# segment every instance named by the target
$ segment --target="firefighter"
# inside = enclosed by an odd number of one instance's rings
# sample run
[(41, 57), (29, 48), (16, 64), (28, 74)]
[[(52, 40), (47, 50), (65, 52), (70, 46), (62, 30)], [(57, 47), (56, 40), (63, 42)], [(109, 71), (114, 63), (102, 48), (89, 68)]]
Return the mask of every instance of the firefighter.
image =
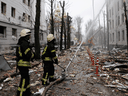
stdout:
[(56, 55), (55, 44), (55, 39), (53, 35), (54, 34), (49, 34), (47, 37), (47, 43), (42, 53), (42, 59), (44, 64), (43, 69), (44, 67), (44, 71), (42, 81), (42, 85), (46, 86), (50, 83), (48, 83), (48, 78), (49, 80), (49, 82), (55, 81), (57, 79), (55, 78), (54, 77), (54, 67), (53, 63), (58, 64), (58, 60)]
[(23, 29), (20, 34), (20, 37), (17, 44), (18, 46), (16, 50), (17, 62), (17, 67), (19, 70), (21, 77), (20, 83), (17, 91), (17, 96), (31, 96), (30, 87), (30, 79), (29, 72), (29, 68), (31, 68), (31, 66), (30, 61), (34, 59), (35, 56), (33, 55), (35, 55), (32, 50), (32, 47), (29, 45), (31, 45), (29, 41), (30, 40), (31, 32), (29, 29)]

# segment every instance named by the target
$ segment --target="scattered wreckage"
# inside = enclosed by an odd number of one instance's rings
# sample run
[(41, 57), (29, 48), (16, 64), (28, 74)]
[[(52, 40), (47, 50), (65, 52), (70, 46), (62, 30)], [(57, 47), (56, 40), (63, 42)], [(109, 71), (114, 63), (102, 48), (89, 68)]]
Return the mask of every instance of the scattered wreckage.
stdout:
[[(90, 62), (91, 60), (87, 52), (86, 48), (82, 46), (82, 47), (77, 54), (74, 55), (75, 51), (76, 53), (76, 48), (70, 48), (70, 49), (63, 52), (63, 55), (57, 55), (59, 56), (59, 60), (60, 62), (58, 66), (61, 70), (60, 74), (55, 73), (57, 74), (55, 75), (59, 78), (58, 79), (45, 88), (41, 86), (40, 80), (42, 76), (43, 71), (42, 66), (42, 62), (40, 61), (36, 61), (32, 62), (32, 69), (30, 69), (29, 74), (32, 75), (33, 78), (32, 78), (30, 86), (32, 87), (33, 93), (35, 95), (39, 95), (45, 96), (49, 89), (53, 86), (59, 82), (63, 81), (64, 79), (68, 77), (72, 78), (79, 78), (78, 81), (82, 76), (86, 75), (86, 78), (91, 79), (91, 77), (93, 77), (92, 80), (93, 79), (92, 81), (88, 80), (85, 83), (94, 84), (93, 80), (99, 80), (97, 79), (99, 78), (105, 83), (102, 83), (105, 87), (116, 88), (116, 90), (123, 92), (127, 95), (128, 91), (127, 92), (128, 86), (128, 81), (127, 83), (128, 77), (128, 73), (127, 75), (128, 70), (127, 59), (128, 59), (126, 55), (126, 50), (121, 50), (111, 51), (110, 53), (104, 50), (91, 50), (94, 55), (94, 58), (95, 64), (93, 67)], [(2, 71), (1, 69), (0, 85), (0, 92), (7, 90), (7, 88), (5, 89), (4, 90), (5, 86), (9, 85), (11, 87), (16, 87), (14, 92), (16, 92), (16, 90), (18, 86), (18, 80), (15, 78), (20, 78), (20, 76), (18, 72), (16, 74), (16, 70), (15, 63), (16, 65), (15, 59), (15, 55), (9, 54), (5, 54), (3, 55), (2, 55), (4, 62), (5, 62), (9, 65), (11, 69), (10, 70), (6, 70)], [(65, 70), (67, 66), (67, 65), (62, 64), (65, 63), (69, 64), (69, 61), (72, 61), (73, 64), (69, 65), (71, 66), (75, 69), (77, 69), (79, 68), (79, 64), (84, 64), (84, 62), (88, 62), (89, 64), (87, 68), (83, 68), (81, 72), (76, 70), (71, 72), (66, 73)], [(93, 73), (97, 72), (96, 71), (96, 58), (99, 57), (98, 67), (99, 65), (98, 72), (99, 76)], [(74, 82), (74, 84), (78, 83), (77, 79), (76, 80), (72, 80), (69, 82)], [(103, 94), (103, 92), (101, 91), (96, 92), (99, 94)], [(69, 88), (65, 87), (66, 90), (72, 89), (73, 88)], [(66, 53), (70, 53), (70, 57), (66, 55), (68, 54)], [(73, 60), (73, 55), (75, 59), (74, 62)], [(114, 89), (111, 91), (114, 92)], [(101, 81), (97, 81), (95, 82), (99, 82)], [(63, 88), (59, 87), (57, 88), (61, 88), (61, 89)], [(12, 81), (13, 83), (13, 84), (11, 83)], [(85, 93), (80, 93), (83, 94)]]

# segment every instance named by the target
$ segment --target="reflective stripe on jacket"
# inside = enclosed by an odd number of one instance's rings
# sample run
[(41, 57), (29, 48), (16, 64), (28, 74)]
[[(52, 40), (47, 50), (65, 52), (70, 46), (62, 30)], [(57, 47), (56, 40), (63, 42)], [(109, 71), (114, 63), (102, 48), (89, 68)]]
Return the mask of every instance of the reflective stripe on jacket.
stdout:
[(53, 60), (57, 59), (56, 52), (54, 45), (52, 43), (48, 42), (48, 43), (45, 47), (42, 53), (42, 60), (45, 61), (55, 61)]
[(51, 61), (53, 60), (49, 57), (45, 57), (44, 61)]
[(31, 66), (30, 62), (21, 60), (19, 60), (18, 65), (18, 66), (31, 67)]
[[(19, 59), (18, 66), (31, 67), (31, 65), (29, 61), (24, 61), (21, 59), (20, 61)], [(26, 55), (30, 50), (31, 52), (30, 48), (27, 48), (24, 53)], [(19, 48), (19, 54), (22, 58), (22, 54), (20, 48), (19, 46)], [(35, 57), (34, 56), (33, 52), (31, 58)]]
[(20, 46), (18, 47), (17, 47), (16, 51), (17, 61), (17, 66), (20, 67), (31, 67), (31, 66), (30, 62), (33, 57), (34, 59), (34, 52), (33, 54), (32, 50), (29, 45), (30, 42), (25, 38), (20, 38), (17, 44), (18, 45)]

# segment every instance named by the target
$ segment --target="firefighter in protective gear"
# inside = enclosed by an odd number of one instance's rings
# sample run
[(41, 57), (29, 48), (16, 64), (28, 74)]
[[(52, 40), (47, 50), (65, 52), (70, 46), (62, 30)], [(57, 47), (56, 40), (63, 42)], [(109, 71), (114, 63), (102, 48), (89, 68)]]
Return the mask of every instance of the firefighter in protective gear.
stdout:
[(31, 68), (31, 66), (30, 61), (34, 59), (34, 57), (35, 57), (33, 52), (29, 44), (30, 44), (29, 39), (30, 39), (31, 31), (28, 29), (23, 29), (20, 34), (20, 37), (17, 44), (18, 46), (16, 50), (17, 62), (17, 67), (19, 70), (21, 77), (20, 83), (17, 91), (17, 96), (29, 96), (31, 95), (30, 88), (30, 79), (29, 72), (29, 68)]
[(47, 44), (44, 48), (44, 49), (42, 53), (42, 58), (44, 65), (43, 69), (44, 67), (44, 71), (42, 81), (42, 85), (46, 85), (50, 84), (48, 82), (48, 78), (50, 83), (51, 82), (56, 80), (54, 77), (54, 67), (53, 63), (58, 64), (58, 60), (56, 55), (55, 44), (55, 39), (53, 35), (54, 34), (49, 34), (47, 37)]

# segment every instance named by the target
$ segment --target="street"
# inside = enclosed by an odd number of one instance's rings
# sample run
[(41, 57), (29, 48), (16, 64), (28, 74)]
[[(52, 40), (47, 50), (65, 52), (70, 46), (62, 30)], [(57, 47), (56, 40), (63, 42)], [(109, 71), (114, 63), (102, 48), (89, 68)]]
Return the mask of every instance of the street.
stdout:
[[(45, 94), (47, 95), (45, 96), (126, 96), (128, 92), (127, 89), (128, 84), (126, 76), (127, 78), (127, 66), (126, 62), (124, 63), (120, 63), (116, 64), (116, 63), (112, 57), (113, 56), (108, 56), (107, 52), (102, 50), (99, 54), (95, 55), (94, 55), (95, 60), (95, 64), (92, 63), (87, 50), (85, 46), (82, 46), (78, 51), (75, 57), (65, 73), (66, 77), (64, 80), (51, 86)], [(19, 84), (20, 79), (20, 75), (16, 75), (15, 71), (15, 67), (14, 64), (12, 69), (7, 71), (2, 71), (1, 69), (0, 84), (0, 96), (16, 96), (16, 92)], [(34, 94), (38, 92), (41, 88), (44, 88), (41, 83), (41, 79), (43, 74), (43, 69), (42, 65), (43, 65), (41, 61), (36, 61), (32, 62), (33, 67), (29, 70), (30, 76), (30, 80), (31, 92)], [(56, 78), (60, 78), (61, 74), (64, 70), (60, 67), (66, 68), (69, 62), (74, 55), (76, 49), (75, 47), (71, 47), (71, 49), (66, 50), (65, 49), (63, 54), (59, 55), (58, 56), (59, 62), (59, 66), (54, 64), (55, 66), (55, 74)], [(122, 58), (125, 56), (125, 50), (120, 51), (122, 52), (121, 54), (119, 49), (118, 51), (118, 56), (114, 55), (118, 58), (119, 58), (119, 53)], [(15, 56), (14, 57), (11, 53), (10, 57), (9, 55), (5, 55), (5, 57), (7, 61), (10, 59), (14, 60)], [(91, 52), (95, 54), (98, 50), (91, 50)], [(96, 61), (97, 56), (99, 58), (99, 62)], [(96, 65), (98, 63), (98, 72)]]

